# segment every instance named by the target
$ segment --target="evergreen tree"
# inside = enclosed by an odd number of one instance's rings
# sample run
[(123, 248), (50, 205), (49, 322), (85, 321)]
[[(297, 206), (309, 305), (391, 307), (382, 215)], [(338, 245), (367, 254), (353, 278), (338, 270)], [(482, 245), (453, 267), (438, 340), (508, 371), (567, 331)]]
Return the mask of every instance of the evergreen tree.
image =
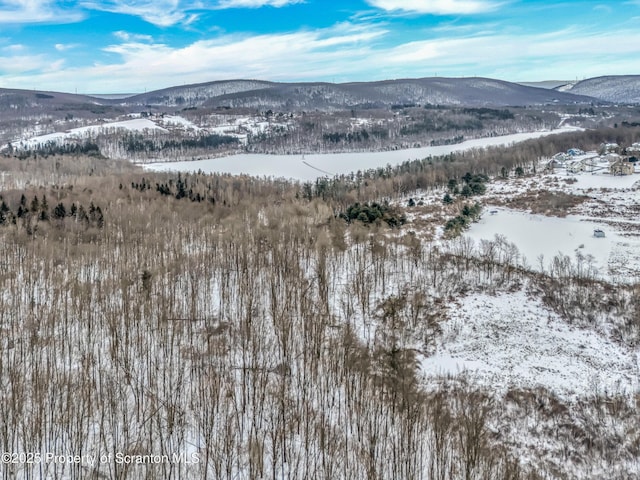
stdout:
[(40, 203), (39, 203), (37, 195), (35, 195), (31, 202), (30, 211), (36, 214), (40, 211)]
[(85, 224), (85, 226), (88, 226), (89, 222), (89, 218), (83, 206), (81, 205), (80, 204), (77, 211), (76, 220)]
[(96, 221), (96, 208), (93, 202), (91, 202), (89, 207), (88, 220), (92, 223)]
[(61, 219), (65, 218), (67, 214), (66, 209), (63, 203), (58, 203), (54, 209), (53, 214), (53, 215), (55, 219)]
[(104, 227), (104, 217), (100, 207), (98, 206), (96, 209), (95, 215), (96, 219), (96, 226), (101, 229)]
[(40, 207), (40, 212), (39, 219), (42, 221), (48, 221), (49, 219), (48, 203), (47, 202), (46, 195), (43, 194), (43, 195)]
[(10, 210), (4, 200), (3, 200), (0, 206), (0, 225), (5, 225), (9, 223)]

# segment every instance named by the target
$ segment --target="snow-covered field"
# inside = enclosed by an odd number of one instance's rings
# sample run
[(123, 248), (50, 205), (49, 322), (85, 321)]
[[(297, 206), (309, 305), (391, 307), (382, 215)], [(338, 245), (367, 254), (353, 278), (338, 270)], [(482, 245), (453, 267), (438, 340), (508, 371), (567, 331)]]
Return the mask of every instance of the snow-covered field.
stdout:
[(113, 121), (46, 134), (40, 134), (36, 132), (31, 136), (27, 135), (12, 142), (16, 148), (25, 149), (32, 149), (50, 142), (60, 145), (67, 141), (81, 140), (101, 134), (110, 133), (116, 130), (147, 132), (166, 133), (178, 131), (183, 133), (196, 134), (215, 134), (232, 136), (238, 138), (241, 143), (246, 142), (247, 134), (258, 134), (266, 131), (270, 128), (288, 128), (286, 124), (266, 121), (261, 117), (241, 117), (231, 118), (221, 124), (200, 126), (190, 120), (178, 115), (162, 115), (143, 118), (138, 114), (130, 114), (126, 120)]
[(67, 140), (76, 139), (82, 139), (94, 134), (104, 133), (113, 130), (142, 131), (147, 130), (154, 130), (163, 132), (167, 132), (167, 130), (157, 125), (150, 120), (141, 118), (105, 123), (97, 125), (75, 128), (65, 132), (57, 132), (49, 134), (36, 136), (19, 142), (16, 146), (25, 149), (31, 149), (50, 142), (60, 144)]
[(564, 398), (583, 397), (605, 394), (626, 394), (638, 391), (640, 378), (640, 353), (613, 341), (599, 332), (570, 326), (555, 313), (544, 307), (539, 299), (528, 297), (524, 291), (512, 293), (502, 293), (498, 295), (476, 294), (464, 298), (449, 307), (448, 320), (442, 325), (443, 333), (437, 353), (421, 361), (423, 373), (429, 376), (467, 374), (471, 379), (501, 395), (511, 388), (530, 388), (543, 387)]
[(243, 154), (205, 160), (181, 162), (166, 162), (146, 164), (145, 168), (155, 171), (178, 171), (191, 172), (201, 170), (206, 173), (225, 173), (288, 178), (304, 181), (314, 180), (319, 177), (327, 175), (346, 174), (362, 170), (399, 164), (408, 160), (422, 159), (429, 156), (439, 156), (456, 152), (491, 146), (509, 145), (529, 139), (547, 135), (574, 131), (576, 127), (565, 127), (551, 131), (534, 132), (484, 138), (465, 141), (459, 144), (380, 152), (334, 153), (327, 154), (287, 155)]

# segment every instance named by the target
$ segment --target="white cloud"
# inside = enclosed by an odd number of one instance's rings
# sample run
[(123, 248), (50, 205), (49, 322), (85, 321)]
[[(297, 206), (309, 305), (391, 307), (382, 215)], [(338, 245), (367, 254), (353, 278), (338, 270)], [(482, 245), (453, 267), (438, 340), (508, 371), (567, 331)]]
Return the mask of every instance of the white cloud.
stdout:
[(56, 50), (62, 52), (74, 49), (79, 47), (79, 44), (66, 44), (58, 43), (54, 45), (54, 46)]
[(515, 80), (540, 80), (562, 78), (572, 78), (576, 76), (632, 73), (638, 70), (632, 63), (640, 56), (640, 31), (613, 31), (596, 34), (569, 28), (564, 30), (544, 34), (510, 35), (503, 34), (440, 39), (411, 42), (395, 47), (387, 52), (389, 63), (401, 67), (408, 65), (431, 65), (445, 76), (450, 72), (455, 76), (459, 76), (462, 70), (466, 76), (478, 75)]
[(2, 48), (2, 51), (4, 51), (8, 53), (14, 54), (22, 52), (26, 50), (25, 46), (21, 44), (12, 44)]
[(139, 34), (134, 34), (124, 31), (117, 31), (112, 34), (119, 40), (126, 42), (153, 42), (153, 37), (149, 35)]
[(613, 8), (608, 5), (600, 4), (593, 7), (593, 10), (597, 12), (603, 12), (601, 13), (609, 14), (613, 12)]
[(278, 7), (282, 7), (293, 4), (304, 3), (305, 0), (220, 0), (217, 8), (223, 9), (230, 8), (258, 8), (266, 6)]
[(77, 85), (84, 85), (87, 92), (124, 92), (150, 90), (176, 85), (237, 78), (248, 78), (279, 81), (333, 81), (378, 80), (403, 77), (444, 76), (485, 76), (515, 81), (520, 80), (570, 79), (578, 77), (631, 73), (637, 71), (637, 60), (640, 56), (640, 32), (634, 29), (609, 31), (599, 34), (580, 28), (570, 28), (546, 34), (498, 34), (490, 32), (472, 35), (455, 32), (450, 36), (395, 45), (384, 44), (389, 32), (379, 25), (343, 23), (331, 28), (287, 33), (252, 36), (232, 34), (195, 42), (185, 47), (174, 47), (124, 32), (115, 34), (119, 41), (104, 50), (119, 58), (115, 62), (53, 70), (51, 66), (54, 60), (48, 57), (28, 57), (28, 68), (19, 68), (24, 52), (7, 53), (0, 61), (4, 65), (3, 86), (35, 86), (40, 89), (70, 91)]
[(52, 73), (58, 72), (62, 69), (64, 62), (60, 60), (52, 60), (46, 55), (13, 55), (4, 57), (0, 56), (0, 74), (7, 77), (16, 76), (23, 79), (20, 83), (14, 84), (14, 88), (24, 88), (25, 85), (33, 85), (29, 82), (38, 81), (39, 77)]
[(185, 5), (179, 0), (108, 0), (104, 1), (96, 2), (89, 1), (82, 3), (85, 8), (140, 17), (147, 22), (162, 27), (167, 27), (179, 24), (187, 25), (197, 19), (197, 15), (188, 13), (193, 7), (189, 5)]
[(424, 14), (446, 15), (451, 14), (475, 14), (495, 10), (500, 5), (497, 2), (485, 0), (366, 0), (370, 5), (388, 11), (400, 11)]
[(170, 86), (224, 79), (249, 78), (286, 81), (291, 80), (315, 80), (324, 78), (328, 75), (342, 77), (352, 74), (356, 75), (373, 66), (369, 60), (375, 53), (371, 48), (370, 43), (384, 34), (384, 30), (374, 26), (353, 26), (342, 24), (330, 29), (279, 34), (252, 36), (225, 35), (214, 40), (199, 41), (182, 48), (174, 48), (166, 44), (132, 41), (111, 45), (104, 50), (109, 53), (118, 55), (122, 61), (115, 63), (97, 63), (91, 66), (69, 67), (59, 71), (32, 72), (21, 74), (17, 72), (2, 79), (4, 86), (36, 85), (40, 88), (49, 90), (72, 91), (76, 85), (83, 84), (88, 92), (126, 92), (149, 90)]
[(81, 21), (84, 17), (82, 13), (78, 11), (60, 8), (55, 0), (0, 0), (0, 24), (18, 24), (41, 23), (72, 23)]

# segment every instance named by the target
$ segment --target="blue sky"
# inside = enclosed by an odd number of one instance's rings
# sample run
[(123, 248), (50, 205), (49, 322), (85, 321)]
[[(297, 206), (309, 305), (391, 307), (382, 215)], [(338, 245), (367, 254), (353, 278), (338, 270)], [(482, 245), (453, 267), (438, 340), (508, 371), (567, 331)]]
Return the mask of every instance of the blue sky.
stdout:
[(245, 78), (281, 81), (359, 81), (436, 76), (482, 76), (514, 81), (572, 80), (610, 74), (640, 74), (640, 0), (600, 1), (576, 0), (553, 2), (537, 0), (97, 0), (0, 0), (0, 87), (88, 93), (142, 92), (170, 86), (224, 79)]

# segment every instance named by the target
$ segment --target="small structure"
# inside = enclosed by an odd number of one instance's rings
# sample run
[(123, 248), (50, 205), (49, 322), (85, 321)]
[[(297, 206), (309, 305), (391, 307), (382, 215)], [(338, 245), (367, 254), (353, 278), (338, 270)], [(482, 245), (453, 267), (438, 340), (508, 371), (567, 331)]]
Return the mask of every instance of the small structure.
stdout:
[(626, 161), (621, 159), (611, 164), (609, 168), (610, 174), (615, 175), (629, 175), (634, 173), (634, 163)]
[(601, 229), (594, 229), (594, 237), (599, 238), (604, 238), (605, 236), (605, 234), (603, 230)]
[(557, 168), (562, 168), (564, 167), (564, 163), (554, 158), (553, 158), (546, 163), (545, 168), (546, 170), (551, 171), (552, 171)]
[(585, 171), (585, 164), (583, 161), (579, 160), (575, 160), (567, 163), (566, 166), (567, 171), (571, 173), (577, 173)]
[(576, 156), (580, 156), (585, 155), (585, 152), (582, 150), (578, 148), (572, 148), (568, 150), (567, 149), (567, 154), (573, 157)]

